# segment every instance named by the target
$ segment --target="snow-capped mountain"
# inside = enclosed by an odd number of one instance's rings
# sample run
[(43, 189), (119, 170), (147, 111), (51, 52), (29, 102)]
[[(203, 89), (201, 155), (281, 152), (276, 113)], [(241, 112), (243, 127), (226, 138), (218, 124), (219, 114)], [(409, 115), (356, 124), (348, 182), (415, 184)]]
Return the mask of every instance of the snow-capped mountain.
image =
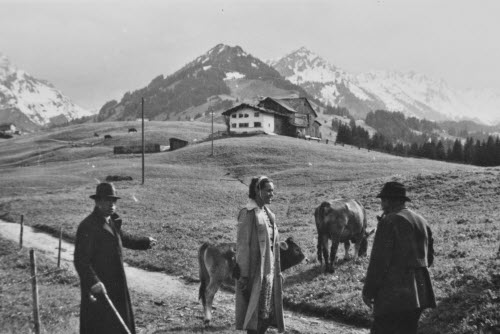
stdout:
[(0, 54), (0, 103), (1, 121), (7, 121), (15, 123), (15, 119), (21, 117), (26, 121), (28, 120), (36, 127), (46, 126), (52, 122), (58, 123), (63, 122), (84, 116), (90, 116), (92, 113), (76, 105), (67, 97), (48, 82), (43, 80), (37, 79), (12, 64), (6, 56)]
[(240, 102), (256, 100), (260, 96), (288, 96), (293, 95), (308, 96), (304, 89), (283, 78), (276, 70), (257, 58), (246, 52), (239, 46), (231, 46), (223, 44), (218, 44), (177, 71), (166, 77), (160, 75), (153, 79), (147, 86), (126, 94), (120, 101), (109, 101), (99, 111), (98, 121), (121, 120), (136, 119), (142, 95), (146, 97), (145, 116), (151, 119), (158, 120), (176, 120), (197, 119), (206, 116), (208, 110), (218, 113), (227, 109)]
[(358, 74), (348, 73), (334, 66), (312, 52), (305, 48), (301, 48), (276, 61), (268, 62), (281, 74), (290, 81), (302, 86), (306, 91), (324, 103), (348, 108), (355, 117), (362, 118), (371, 110), (382, 109), (392, 111), (401, 111), (407, 115), (436, 121), (468, 119), (491, 124), (500, 122), (500, 94), (490, 91), (459, 90), (449, 87), (444, 80), (435, 80), (424, 75), (411, 72), (404, 73), (395, 71), (374, 71)]

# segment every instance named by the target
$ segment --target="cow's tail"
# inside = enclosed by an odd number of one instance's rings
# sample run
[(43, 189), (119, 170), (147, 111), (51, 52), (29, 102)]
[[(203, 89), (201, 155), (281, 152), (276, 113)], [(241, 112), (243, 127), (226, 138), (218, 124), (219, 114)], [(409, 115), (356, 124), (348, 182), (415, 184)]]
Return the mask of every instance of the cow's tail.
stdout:
[(206, 303), (205, 291), (207, 286), (207, 281), (209, 278), (209, 274), (205, 264), (204, 257), (205, 250), (207, 249), (209, 245), (208, 243), (204, 243), (200, 248), (198, 253), (199, 267), (199, 277), (200, 281), (199, 296), (199, 300), (203, 301), (201, 302), (204, 307)]

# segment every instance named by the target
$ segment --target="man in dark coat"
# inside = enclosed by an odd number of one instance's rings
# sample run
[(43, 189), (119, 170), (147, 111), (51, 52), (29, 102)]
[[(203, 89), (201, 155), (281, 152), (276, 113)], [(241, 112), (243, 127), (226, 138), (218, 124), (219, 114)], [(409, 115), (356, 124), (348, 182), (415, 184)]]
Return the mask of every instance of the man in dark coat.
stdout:
[(374, 320), (371, 330), (371, 334), (411, 334), (417, 332), (418, 322), (423, 309), (436, 307), (436, 303), (428, 268), (433, 262), (433, 240), (431, 230), (425, 219), (413, 211), (405, 208), (405, 202), (410, 200), (406, 195), (406, 189), (403, 184), (396, 182), (387, 182), (378, 196), (381, 200), (381, 206), (383, 210), (383, 215), (379, 220), (363, 290), (363, 301), (370, 307), (374, 308)]
[(135, 324), (123, 263), (122, 246), (133, 249), (149, 249), (156, 243), (156, 239), (145, 237), (135, 237), (121, 230), (122, 220), (115, 212), (117, 198), (115, 189), (112, 183), (102, 183), (97, 186), (95, 195), (89, 196), (96, 201), (94, 211), (79, 224), (75, 244), (74, 263), (80, 278), (81, 284), (80, 334), (111, 334), (126, 333), (118, 319), (104, 298), (104, 294), (107, 294), (131, 333), (135, 334)]

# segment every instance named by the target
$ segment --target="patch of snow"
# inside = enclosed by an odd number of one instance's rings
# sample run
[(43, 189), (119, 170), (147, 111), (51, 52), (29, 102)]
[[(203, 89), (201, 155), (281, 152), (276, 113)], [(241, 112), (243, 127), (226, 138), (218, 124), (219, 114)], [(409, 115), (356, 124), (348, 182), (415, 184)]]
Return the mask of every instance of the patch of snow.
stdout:
[(225, 77), (224, 80), (228, 80), (237, 79), (245, 78), (245, 75), (241, 73), (237, 72), (227, 72)]
[(211, 68), (213, 66), (209, 65), (208, 66), (204, 66), (203, 69), (205, 71)]
[(225, 50), (226, 46), (225, 45), (223, 46), (219, 49), (218, 54), (219, 54)]

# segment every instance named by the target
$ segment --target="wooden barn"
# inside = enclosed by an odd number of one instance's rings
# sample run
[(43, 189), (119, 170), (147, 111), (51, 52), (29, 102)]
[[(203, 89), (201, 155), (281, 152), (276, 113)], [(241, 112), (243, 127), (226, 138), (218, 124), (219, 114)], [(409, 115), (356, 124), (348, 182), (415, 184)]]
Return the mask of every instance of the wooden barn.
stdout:
[(315, 121), (318, 115), (307, 99), (308, 98), (276, 98), (266, 97), (258, 102), (256, 105), (243, 103), (227, 110), (222, 113), (226, 118), (226, 123), (228, 127), (228, 132), (239, 133), (263, 132), (296, 137), (302, 137), (306, 135), (316, 137), (320, 136), (319, 129), (320, 123)]
[(171, 151), (184, 147), (188, 145), (188, 141), (176, 138), (169, 138), (170, 147), (170, 151)]

